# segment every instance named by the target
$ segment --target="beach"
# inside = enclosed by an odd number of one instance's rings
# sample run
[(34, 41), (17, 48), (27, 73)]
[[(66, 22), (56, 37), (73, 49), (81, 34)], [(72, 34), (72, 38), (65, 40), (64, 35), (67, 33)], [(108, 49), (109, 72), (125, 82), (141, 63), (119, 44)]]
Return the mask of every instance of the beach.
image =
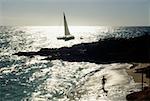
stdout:
[[(143, 89), (142, 86), (142, 73), (137, 73), (136, 74), (137, 70), (141, 69), (150, 68), (150, 63), (133, 63), (133, 66), (129, 68), (126, 70), (128, 74), (128, 75), (132, 76), (133, 80), (134, 78), (135, 83), (140, 83), (141, 85), (141, 91), (134, 92), (130, 94), (127, 95), (126, 98), (128, 101), (149, 101), (150, 99), (150, 78), (146, 77), (146, 74), (143, 75)], [(150, 72), (149, 70), (148, 73)]]
[[(136, 69), (144, 68), (150, 66), (150, 63), (133, 63), (133, 66), (126, 70), (129, 75), (133, 77), (134, 81), (137, 83), (141, 83), (142, 79), (142, 74), (140, 73), (135, 73)], [(144, 73), (143, 80), (145, 85), (148, 85), (150, 81), (149, 82), (150, 79), (146, 78), (146, 76)]]

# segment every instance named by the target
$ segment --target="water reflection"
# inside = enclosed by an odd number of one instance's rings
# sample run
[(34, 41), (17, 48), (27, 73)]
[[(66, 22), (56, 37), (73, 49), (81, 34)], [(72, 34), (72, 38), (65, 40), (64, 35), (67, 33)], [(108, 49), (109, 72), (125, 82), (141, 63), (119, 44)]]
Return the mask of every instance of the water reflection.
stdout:
[[(75, 36), (75, 40), (68, 41), (68, 42), (57, 40), (57, 36), (63, 35), (63, 28), (56, 27), (44, 27), (40, 26), (34, 27), (29, 26), (27, 27), (21, 27), (1, 26), (0, 29), (0, 94), (2, 101), (15, 100), (13, 101), (28, 100), (61, 100), (65, 101), (70, 100), (103, 100), (124, 100), (126, 95), (130, 89), (134, 91), (139, 90), (140, 86), (134, 83), (132, 79), (127, 75), (123, 68), (130, 66), (130, 64), (118, 64), (120, 63), (112, 64), (105, 64), (107, 65), (100, 64), (100, 65), (92, 63), (84, 62), (66, 62), (61, 60), (49, 61), (40, 60), (44, 57), (37, 57), (39, 56), (29, 58), (27, 57), (22, 57), (14, 56), (11, 54), (21, 51), (37, 51), (40, 49), (45, 47), (50, 48), (57, 48), (65, 46), (71, 46), (75, 44), (97, 41), (104, 38), (111, 37), (134, 37), (143, 33), (143, 31), (150, 29), (150, 28), (146, 27), (142, 28), (124, 28), (102, 27), (97, 26), (91, 27), (87, 26), (77, 27), (71, 27), (70, 32)], [(107, 75), (108, 81), (106, 84), (106, 88), (109, 92), (108, 91), (108, 96), (105, 96), (101, 89), (101, 82), (100, 80), (103, 75)], [(121, 68), (120, 70), (116, 70), (113, 68)]]

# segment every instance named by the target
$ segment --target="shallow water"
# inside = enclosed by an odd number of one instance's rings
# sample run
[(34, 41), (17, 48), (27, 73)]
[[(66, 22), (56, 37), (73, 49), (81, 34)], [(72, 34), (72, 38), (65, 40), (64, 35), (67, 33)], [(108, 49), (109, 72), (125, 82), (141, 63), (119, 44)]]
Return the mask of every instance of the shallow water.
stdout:
[[(110, 101), (125, 100), (126, 95), (134, 91), (138, 91), (141, 87), (140, 84), (134, 83), (133, 79), (125, 72), (125, 68), (128, 68), (133, 65), (126, 63), (122, 64), (118, 63), (108, 64), (98, 64), (86, 62), (70, 62), (59, 60), (55, 60), (51, 61), (41, 60), (45, 57), (37, 56), (32, 58), (23, 56), (19, 57), (11, 54), (21, 51), (37, 51), (43, 48), (57, 48), (66, 46), (69, 47), (75, 44), (99, 41), (97, 40), (112, 37), (121, 37), (125, 38), (134, 37), (142, 35), (146, 32), (150, 32), (150, 27), (103, 27), (95, 26), (91, 27), (87, 26), (75, 27), (70, 27), (70, 32), (75, 36), (75, 40), (66, 41), (58, 40), (57, 39), (58, 36), (63, 36), (63, 28), (56, 26), (52, 27), (38, 26), (17, 27), (5, 26), (1, 26), (0, 29), (0, 99), (3, 101), (21, 101), (19, 100), (43, 101), (47, 100), (54, 101), (60, 101), (79, 100), (83, 101), (102, 100)], [(105, 89), (109, 91), (106, 95), (102, 89), (101, 81), (103, 74), (107, 79)]]

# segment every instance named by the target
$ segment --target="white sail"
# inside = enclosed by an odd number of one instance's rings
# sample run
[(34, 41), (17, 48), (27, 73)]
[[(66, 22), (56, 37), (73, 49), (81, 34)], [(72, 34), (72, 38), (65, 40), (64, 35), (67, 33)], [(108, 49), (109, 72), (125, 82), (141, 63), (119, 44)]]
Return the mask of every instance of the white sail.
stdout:
[(70, 35), (69, 28), (68, 30), (68, 25), (66, 20), (65, 13), (63, 13), (64, 19), (64, 31), (65, 35)]
[(65, 36), (61, 37), (57, 37), (58, 40), (65, 40), (66, 41), (71, 40), (75, 38), (74, 36), (70, 34), (68, 26), (65, 15), (65, 13), (63, 13), (64, 19), (64, 32)]

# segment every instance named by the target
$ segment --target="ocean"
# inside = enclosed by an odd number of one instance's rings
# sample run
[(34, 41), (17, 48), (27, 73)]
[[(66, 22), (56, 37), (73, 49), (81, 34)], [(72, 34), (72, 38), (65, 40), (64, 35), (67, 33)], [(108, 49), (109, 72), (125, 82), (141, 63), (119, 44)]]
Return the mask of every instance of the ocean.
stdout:
[[(126, 101), (126, 95), (135, 91), (141, 90), (141, 84), (134, 82), (133, 78), (126, 73), (126, 68), (129, 68), (133, 65), (129, 63), (115, 63), (99, 64), (87, 62), (71, 62), (55, 59), (57, 60), (43, 60), (44, 56), (39, 56), (29, 57), (13, 55), (15, 53), (19, 52), (38, 51), (42, 48), (51, 48), (70, 47), (76, 44), (96, 42), (105, 39), (114, 37), (115, 38), (132, 38), (140, 36), (146, 33), (150, 33), (150, 27), (116, 27), (94, 26), (73, 26), (69, 27), (71, 34), (75, 36), (74, 40), (65, 41), (61, 40), (57, 40), (57, 37), (63, 36), (63, 27), (57, 26), (4, 26), (0, 26), (0, 101), (75, 101)], [(101, 80), (104, 75), (107, 79), (105, 87), (108, 92), (107, 94), (103, 92), (102, 87), (102, 82)]]

